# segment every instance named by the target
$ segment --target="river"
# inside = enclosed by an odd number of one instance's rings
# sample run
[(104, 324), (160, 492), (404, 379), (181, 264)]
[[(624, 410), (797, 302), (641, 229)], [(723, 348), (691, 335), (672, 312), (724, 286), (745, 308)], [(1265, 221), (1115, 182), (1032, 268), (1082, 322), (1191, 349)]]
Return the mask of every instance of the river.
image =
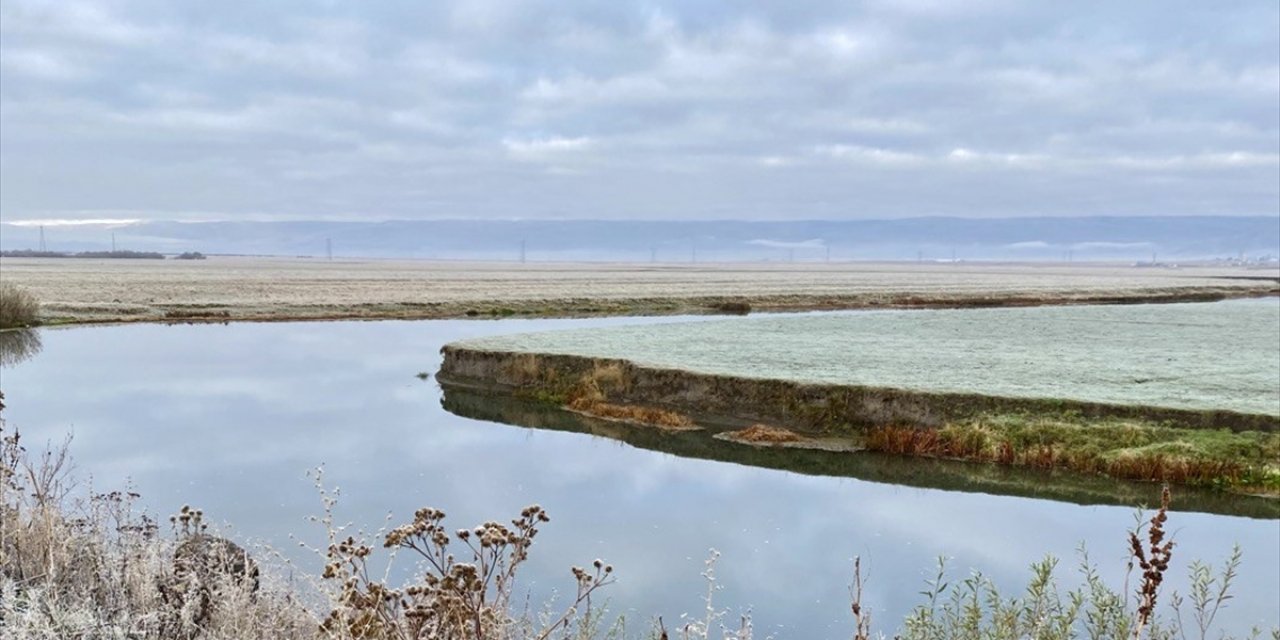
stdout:
[[(730, 610), (729, 619), (750, 608), (758, 637), (837, 638), (852, 634), (847, 587), (854, 555), (864, 558), (865, 600), (881, 630), (890, 633), (913, 605), (942, 555), (958, 578), (978, 568), (1011, 592), (1025, 585), (1028, 565), (1050, 553), (1062, 559), (1060, 573), (1074, 584), (1077, 548), (1084, 545), (1112, 585), (1122, 585), (1127, 531), (1134, 523), (1134, 508), (912, 486), (836, 475), (814, 475), (638, 448), (611, 438), (563, 430), (537, 429), (468, 418), (444, 410), (440, 386), (415, 374), (438, 370), (442, 344), (475, 337), (552, 329), (688, 320), (684, 318), (613, 318), (578, 320), (420, 321), (108, 326), (42, 330), (39, 354), (1, 369), (7, 423), (21, 429), (29, 446), (71, 435), (77, 474), (99, 492), (131, 485), (162, 519), (185, 503), (200, 507), (234, 537), (269, 544), (311, 572), (321, 564), (296, 541), (321, 542), (323, 532), (307, 517), (320, 514), (320, 499), (305, 472), (323, 464), (327, 483), (341, 487), (337, 516), (372, 530), (411, 519), (414, 509), (425, 505), (444, 509), (453, 528), (513, 517), (527, 504), (540, 503), (551, 514), (521, 578), (534, 603), (573, 589), (568, 567), (601, 558), (615, 565), (618, 582), (606, 591), (611, 612), (628, 616), (632, 630), (660, 614), (671, 628), (685, 612), (698, 617), (704, 609), (703, 561), (712, 547), (718, 550), (716, 606)], [(1246, 554), (1235, 598), (1223, 615), (1234, 633), (1280, 624), (1280, 520), (1180, 511), (1169, 522), (1177, 541), (1169, 587), (1184, 587), (1187, 563), (1196, 558), (1220, 564), (1237, 542)]]

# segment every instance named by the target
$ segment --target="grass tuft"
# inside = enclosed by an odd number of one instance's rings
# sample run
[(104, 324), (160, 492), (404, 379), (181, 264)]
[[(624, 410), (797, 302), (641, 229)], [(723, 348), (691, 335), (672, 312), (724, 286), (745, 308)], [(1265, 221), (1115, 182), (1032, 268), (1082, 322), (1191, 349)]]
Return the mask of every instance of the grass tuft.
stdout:
[(38, 300), (28, 290), (8, 282), (0, 282), (0, 329), (6, 329), (26, 327), (36, 324), (40, 307)]

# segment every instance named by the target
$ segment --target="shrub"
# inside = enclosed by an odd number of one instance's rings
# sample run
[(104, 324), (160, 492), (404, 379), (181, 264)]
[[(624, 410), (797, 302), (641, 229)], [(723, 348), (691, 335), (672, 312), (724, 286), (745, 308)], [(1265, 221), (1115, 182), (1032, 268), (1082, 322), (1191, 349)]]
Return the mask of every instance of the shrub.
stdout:
[(36, 323), (39, 310), (39, 304), (35, 297), (27, 290), (7, 282), (0, 282), (0, 329), (6, 329), (29, 326)]

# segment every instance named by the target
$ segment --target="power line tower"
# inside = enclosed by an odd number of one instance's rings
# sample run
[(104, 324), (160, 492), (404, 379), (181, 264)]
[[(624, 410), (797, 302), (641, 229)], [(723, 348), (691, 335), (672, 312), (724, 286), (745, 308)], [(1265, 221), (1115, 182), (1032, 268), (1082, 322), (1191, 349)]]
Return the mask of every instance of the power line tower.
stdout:
[(112, 253), (115, 253), (117, 249), (116, 244), (116, 235), (113, 230), (111, 233), (111, 249)]
[(331, 238), (326, 237), (326, 259), (332, 261), (333, 257), (332, 243)]
[(650, 263), (656, 263), (656, 247), (651, 246), (650, 251)]
[(525, 264), (527, 259), (527, 241), (522, 239), (520, 246), (519, 260), (521, 264)]
[(43, 252), (47, 251), (45, 236), (45, 230), (44, 225), (39, 225), (39, 250)]

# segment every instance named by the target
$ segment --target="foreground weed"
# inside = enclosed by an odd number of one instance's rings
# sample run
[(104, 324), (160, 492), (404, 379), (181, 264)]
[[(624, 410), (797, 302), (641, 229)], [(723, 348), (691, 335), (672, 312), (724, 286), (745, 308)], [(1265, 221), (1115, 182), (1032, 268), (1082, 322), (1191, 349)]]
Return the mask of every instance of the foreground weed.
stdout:
[[(950, 580), (944, 559), (939, 559), (936, 572), (921, 593), (925, 601), (908, 616), (898, 637), (902, 640), (946, 640), (969, 639), (1006, 640), (1066, 640), (1080, 638), (1091, 640), (1198, 640), (1230, 637), (1214, 627), (1216, 618), (1232, 597), (1231, 590), (1242, 558), (1236, 547), (1218, 573), (1209, 565), (1198, 561), (1191, 563), (1189, 597), (1170, 593), (1167, 618), (1160, 617), (1157, 605), (1175, 545), (1166, 532), (1170, 494), (1166, 488), (1159, 510), (1129, 533), (1129, 568), (1141, 570), (1136, 588), (1113, 589), (1104, 582), (1083, 547), (1080, 552), (1081, 587), (1063, 592), (1055, 575), (1058, 561), (1050, 556), (1031, 566), (1031, 578), (1023, 594), (1010, 597), (1000, 592), (995, 583), (978, 571), (959, 581)], [(871, 629), (870, 618), (862, 605), (863, 579), (860, 559), (855, 559), (853, 581), (850, 590), (855, 629), (854, 640), (868, 640), (882, 636)], [(1270, 632), (1273, 639), (1280, 638), (1280, 628)], [(1261, 635), (1255, 630), (1250, 637)]]
[[(325, 489), (320, 472), (314, 474), (324, 513), (315, 519), (325, 528), (324, 567), (313, 588), (280, 579), (283, 572), (212, 531), (204, 511), (185, 506), (171, 518), (173, 536), (160, 535), (157, 523), (135, 509), (137, 493), (83, 491), (73, 481), (67, 443), (31, 455), (0, 419), (0, 638), (19, 640), (42, 638), (111, 638), (203, 640), (620, 640), (629, 636), (623, 619), (608, 624), (609, 614), (597, 600), (599, 591), (614, 582), (613, 568), (599, 560), (571, 571), (575, 587), (566, 606), (533, 612), (518, 605), (518, 575), (539, 532), (550, 519), (540, 505), (529, 506), (508, 523), (491, 522), (449, 533), (442, 510), (424, 507), (408, 522), (368, 536), (336, 523), (337, 489)], [(1169, 492), (1152, 518), (1141, 518), (1128, 538), (1133, 588), (1107, 586), (1082, 548), (1079, 588), (1060, 589), (1053, 557), (1034, 564), (1026, 590), (1010, 597), (979, 572), (953, 582), (941, 560), (918, 605), (894, 637), (904, 640), (1148, 640), (1204, 640), (1226, 638), (1217, 625), (1232, 596), (1242, 558), (1237, 547), (1219, 572), (1204, 562), (1191, 562), (1188, 595), (1161, 594), (1175, 547), (1167, 532)], [(718, 554), (713, 550), (703, 570), (706, 587), (700, 615), (684, 616), (670, 631), (660, 617), (648, 636), (655, 640), (751, 640), (754, 633), (750, 613), (734, 618), (716, 604)], [(854, 640), (881, 639), (863, 602), (862, 560), (855, 560), (850, 595)], [(414, 578), (395, 585), (388, 580), (399, 553), (410, 557), (419, 569)], [(386, 569), (375, 571), (375, 556), (386, 554)]]
[[(508, 525), (492, 521), (450, 533), (444, 525), (445, 512), (429, 507), (417, 510), (412, 521), (382, 534), (382, 547), (393, 552), (409, 552), (425, 570), (420, 577), (402, 586), (391, 586), (385, 578), (375, 578), (370, 566), (373, 546), (332, 526), (336, 492), (326, 492), (324, 517), (330, 542), (324, 553), (326, 561), (322, 576), (331, 586), (332, 608), (319, 626), (325, 637), (373, 639), (450, 638), (474, 640), (523, 638), (542, 640), (553, 637), (575, 637), (571, 630), (593, 628), (599, 620), (591, 598), (598, 590), (614, 582), (613, 567), (597, 559), (589, 569), (572, 567), (576, 590), (572, 602), (560, 614), (535, 623), (530, 617), (513, 613), (512, 600), (517, 591), (516, 577), (541, 526), (551, 520), (540, 505), (528, 506)], [(468, 561), (461, 560), (453, 551), (459, 547)], [(314, 477), (319, 485), (322, 471), (317, 470)], [(391, 573), (389, 564), (383, 576)]]
[[(717, 550), (711, 549), (701, 574), (706, 584), (706, 590), (703, 597), (702, 616), (696, 617), (686, 614), (681, 616), (682, 623), (676, 631), (679, 640), (712, 640), (713, 629), (719, 631), (722, 640), (751, 640), (754, 634), (750, 612), (741, 615), (736, 629), (726, 626), (725, 619), (728, 612), (717, 607), (715, 603), (715, 594), (722, 588), (717, 580), (715, 570), (720, 554)], [(660, 639), (668, 640), (670, 636), (663, 620), (658, 618), (658, 634)]]

